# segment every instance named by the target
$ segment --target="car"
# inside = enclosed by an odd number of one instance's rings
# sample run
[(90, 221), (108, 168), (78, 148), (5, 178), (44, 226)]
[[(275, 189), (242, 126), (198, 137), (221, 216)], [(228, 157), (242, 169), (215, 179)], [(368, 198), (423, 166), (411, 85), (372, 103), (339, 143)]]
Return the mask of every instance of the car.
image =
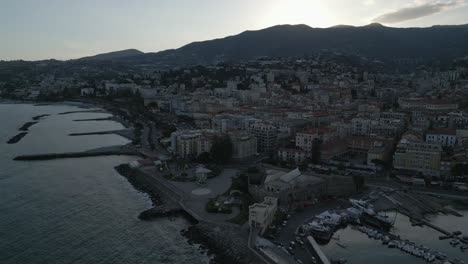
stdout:
[(292, 247), (288, 247), (287, 251), (288, 251), (289, 254), (294, 255), (295, 253), (293, 248)]
[(289, 245), (292, 247), (295, 247), (296, 245), (297, 244), (293, 241), (291, 241)]

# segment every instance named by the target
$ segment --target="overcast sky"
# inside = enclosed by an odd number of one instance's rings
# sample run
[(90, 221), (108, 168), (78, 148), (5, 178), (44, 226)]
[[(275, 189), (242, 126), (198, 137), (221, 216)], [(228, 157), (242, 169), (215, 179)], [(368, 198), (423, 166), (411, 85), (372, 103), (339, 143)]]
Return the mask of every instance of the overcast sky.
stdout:
[(182, 46), (191, 42), (223, 37), (240, 33), (246, 30), (260, 29), (279, 24), (306, 24), (312, 27), (328, 27), (340, 24), (345, 24), (358, 26), (376, 22), (395, 27), (423, 27), (442, 24), (468, 24), (468, 0), (301, 0), (72, 0), (0, 0), (0, 59), (6, 60), (19, 59), (33, 60), (53, 58), (60, 59), (69, 59), (122, 49), (135, 48), (145, 52), (153, 52)]

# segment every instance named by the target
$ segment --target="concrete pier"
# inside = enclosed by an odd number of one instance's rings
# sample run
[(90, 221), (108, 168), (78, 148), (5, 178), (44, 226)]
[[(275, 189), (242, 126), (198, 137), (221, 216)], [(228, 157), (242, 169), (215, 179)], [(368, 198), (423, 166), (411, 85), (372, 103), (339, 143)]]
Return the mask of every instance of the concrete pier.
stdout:
[(330, 264), (330, 262), (329, 260), (323, 252), (312, 236), (307, 236), (307, 239), (313, 248), (316, 252), (320, 259), (321, 263), (326, 264)]
[(398, 212), (407, 216), (411, 219), (417, 220), (419, 224), (425, 225), (447, 236), (453, 236), (453, 238), (456, 238), (465, 244), (468, 244), (468, 240), (461, 238), (457, 236), (453, 235), (453, 232), (451, 232), (435, 225), (431, 223), (427, 220), (404, 210), (398, 210)]

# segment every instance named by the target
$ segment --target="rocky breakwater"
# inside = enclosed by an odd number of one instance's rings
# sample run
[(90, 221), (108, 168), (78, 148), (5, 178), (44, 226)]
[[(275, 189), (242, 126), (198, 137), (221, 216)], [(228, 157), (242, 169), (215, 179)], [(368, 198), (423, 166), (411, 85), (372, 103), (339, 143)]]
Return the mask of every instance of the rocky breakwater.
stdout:
[(127, 164), (123, 164), (116, 167), (115, 168), (118, 173), (123, 176), (138, 190), (149, 195), (153, 207), (140, 213), (138, 217), (139, 219), (147, 221), (163, 217), (182, 216), (186, 217), (191, 223), (197, 223), (197, 221), (180, 207), (178, 203), (165, 193), (155, 182), (150, 180), (151, 176), (137, 169), (133, 169)]
[(209, 254), (214, 255), (210, 263), (235, 264), (254, 264), (265, 263), (249, 249), (247, 244), (248, 236), (248, 231), (239, 227), (221, 224), (217, 224), (204, 222), (198, 224), (190, 227), (186, 230), (182, 230), (182, 234), (189, 240), (189, 243), (201, 244), (203, 249), (207, 249)]
[(23, 132), (21, 132), (11, 138), (7, 141), (7, 144), (15, 144), (17, 143), (27, 135), (30, 127), (38, 123), (38, 120), (46, 116), (49, 116), (46, 114), (44, 115), (39, 115), (32, 118), (34, 121), (27, 122), (21, 126), (18, 130)]

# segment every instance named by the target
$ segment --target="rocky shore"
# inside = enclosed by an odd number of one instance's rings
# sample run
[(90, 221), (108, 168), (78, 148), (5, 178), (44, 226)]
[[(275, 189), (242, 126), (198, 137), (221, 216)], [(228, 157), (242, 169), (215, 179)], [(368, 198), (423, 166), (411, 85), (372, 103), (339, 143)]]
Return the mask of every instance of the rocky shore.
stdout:
[(181, 216), (187, 219), (193, 224), (199, 223), (193, 217), (184, 210), (173, 200), (169, 197), (162, 191), (159, 190), (157, 186), (148, 182), (141, 171), (133, 169), (127, 164), (123, 164), (116, 167), (115, 166), (115, 170), (121, 175), (125, 177), (134, 188), (144, 193), (148, 194), (152, 202), (153, 207), (140, 213), (138, 217), (139, 219), (147, 221), (165, 217), (170, 217)]
[(233, 227), (222, 225), (217, 225), (212, 223), (200, 222), (199, 224), (191, 226), (188, 229), (181, 232), (189, 241), (189, 243), (201, 244), (203, 249), (207, 250), (209, 254), (214, 256), (209, 263), (216, 264), (258, 264), (264, 262), (256, 256), (247, 246), (248, 235), (247, 231), (243, 231), (240, 227)]

